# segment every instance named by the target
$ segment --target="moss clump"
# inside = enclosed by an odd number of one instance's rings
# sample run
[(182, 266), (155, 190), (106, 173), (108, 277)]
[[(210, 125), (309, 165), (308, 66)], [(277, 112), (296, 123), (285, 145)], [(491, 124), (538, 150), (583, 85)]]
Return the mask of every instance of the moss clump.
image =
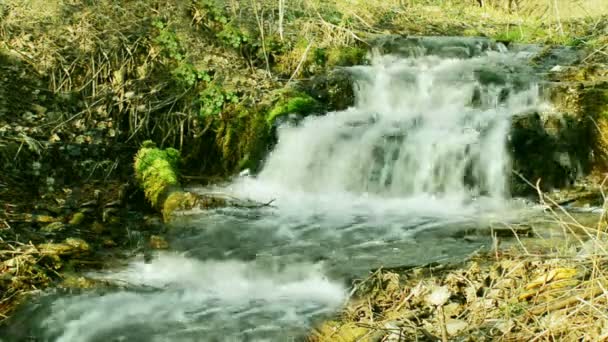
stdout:
[(86, 218), (86, 215), (82, 212), (76, 212), (72, 217), (69, 222), (70, 225), (78, 225), (82, 223)]
[(342, 66), (352, 66), (362, 64), (366, 61), (367, 50), (357, 47), (348, 47), (341, 47), (329, 49), (326, 54), (326, 65), (331, 68), (331, 67)]
[(142, 144), (142, 148), (138, 152), (135, 157), (135, 165), (134, 163), (136, 177), (147, 198), (154, 207), (159, 207), (159, 201), (161, 194), (171, 187), (179, 186), (178, 175), (178, 166), (180, 159), (180, 152), (172, 148), (164, 149), (159, 149), (152, 141), (147, 141)]
[(167, 222), (169, 221), (173, 213), (178, 210), (186, 210), (191, 209), (197, 205), (198, 198), (195, 194), (188, 192), (179, 191), (175, 191), (168, 195), (164, 201), (162, 207), (162, 213), (164, 221)]
[(267, 116), (267, 120), (268, 124), (273, 124), (278, 117), (289, 114), (295, 114), (306, 115), (311, 113), (318, 107), (318, 103), (311, 97), (302, 93), (296, 93), (291, 96), (286, 96), (280, 99), (270, 111)]

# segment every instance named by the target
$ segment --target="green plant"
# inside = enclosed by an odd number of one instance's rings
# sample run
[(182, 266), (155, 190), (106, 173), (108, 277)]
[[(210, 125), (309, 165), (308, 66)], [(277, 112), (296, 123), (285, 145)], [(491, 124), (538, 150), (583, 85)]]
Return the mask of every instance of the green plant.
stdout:
[(223, 43), (234, 48), (239, 48), (243, 44), (247, 43), (250, 40), (247, 34), (243, 32), (231, 24), (229, 23), (222, 26), (222, 30), (217, 33), (216, 36)]
[(174, 80), (180, 84), (190, 87), (194, 86), (198, 81), (211, 82), (211, 77), (208, 72), (204, 70), (200, 70), (190, 63), (181, 61), (171, 72)]
[(252, 41), (250, 35), (235, 23), (235, 19), (230, 16), (215, 0), (200, 0), (195, 3), (195, 20), (215, 32), (215, 36), (225, 45), (239, 49), (242, 45)]
[(175, 31), (171, 29), (168, 25), (159, 19), (155, 19), (152, 23), (154, 27), (158, 29), (158, 35), (154, 38), (154, 42), (159, 45), (162, 49), (163, 53), (167, 55), (170, 58), (177, 61), (181, 61), (185, 56), (183, 47), (182, 47)]
[(200, 92), (198, 98), (200, 105), (199, 113), (201, 117), (214, 116), (220, 114), (225, 105), (229, 103), (238, 103), (239, 99), (235, 93), (231, 91), (227, 91), (215, 84), (211, 84)]

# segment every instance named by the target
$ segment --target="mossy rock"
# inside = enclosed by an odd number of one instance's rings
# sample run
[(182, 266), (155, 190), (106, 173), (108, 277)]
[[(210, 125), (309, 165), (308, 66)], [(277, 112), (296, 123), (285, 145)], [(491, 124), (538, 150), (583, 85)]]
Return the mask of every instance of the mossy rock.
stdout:
[(274, 123), (279, 117), (291, 114), (296, 114), (304, 116), (309, 114), (320, 108), (319, 103), (309, 95), (299, 92), (286, 92), (275, 104), (268, 114), (266, 120), (269, 125), (273, 125)]
[(160, 149), (151, 141), (147, 141), (142, 144), (142, 148), (136, 153), (134, 166), (136, 178), (145, 193), (146, 197), (154, 207), (159, 208), (161, 195), (167, 192), (170, 188), (179, 187), (178, 172), (178, 167), (180, 160), (180, 152), (172, 148)]
[(169, 222), (172, 216), (175, 211), (182, 210), (188, 210), (193, 208), (197, 205), (198, 201), (198, 196), (194, 194), (189, 192), (179, 191), (174, 191), (167, 196), (163, 203), (162, 209), (161, 209), (164, 221)]
[(183, 191), (178, 179), (180, 159), (180, 152), (172, 148), (162, 149), (157, 148), (153, 142), (145, 141), (136, 155), (135, 160), (135, 173), (140, 186), (143, 189), (147, 199), (151, 202), (152, 206), (162, 213), (164, 221), (168, 223), (175, 211), (191, 209), (197, 205), (199, 201), (197, 195), (192, 193)]
[(233, 174), (249, 168), (252, 171), (256, 171), (265, 155), (271, 142), (272, 136), (271, 127), (268, 123), (267, 118), (268, 111), (271, 107), (269, 103), (264, 104), (256, 103), (258, 104), (242, 105), (238, 105), (232, 112), (239, 118), (234, 120), (226, 120), (220, 122), (216, 131), (215, 143), (220, 154), (221, 165), (223, 174)]
[(355, 101), (354, 80), (351, 74), (347, 71), (343, 69), (337, 69), (328, 73), (314, 77), (300, 85), (303, 92), (308, 94), (320, 103), (322, 103), (325, 111), (333, 111), (344, 110), (354, 105)]
[(326, 53), (326, 67), (331, 68), (342, 66), (351, 66), (363, 64), (367, 63), (367, 50), (359, 47), (348, 46), (344, 47), (336, 47), (328, 49)]

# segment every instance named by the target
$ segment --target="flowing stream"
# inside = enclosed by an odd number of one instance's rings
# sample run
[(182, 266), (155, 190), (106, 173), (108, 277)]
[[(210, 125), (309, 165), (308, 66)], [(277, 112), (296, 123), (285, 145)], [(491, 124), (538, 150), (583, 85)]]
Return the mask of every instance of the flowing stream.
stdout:
[(134, 259), (125, 268), (90, 275), (122, 284), (120, 288), (101, 289), (74, 294), (54, 293), (43, 296), (22, 313), (23, 318), (3, 337), (8, 341), (18, 340), (61, 341), (288, 341), (302, 338), (312, 326), (338, 311), (347, 299), (350, 282), (379, 267), (405, 267), (434, 262), (461, 260), (472, 252), (490, 244), (490, 237), (479, 233), (494, 223), (516, 219), (524, 209), (508, 197), (510, 161), (507, 146), (511, 117), (543, 107), (538, 87), (524, 66), (527, 55), (496, 46), (482, 47), (474, 39), (466, 44), (448, 44), (434, 50), (422, 44), (399, 54), (374, 54), (369, 65), (348, 68), (355, 81), (356, 105), (346, 110), (308, 117), (297, 124), (285, 124), (278, 129), (279, 141), (258, 176), (242, 176), (226, 186), (193, 190), (202, 192), (217, 191), (264, 202), (273, 201), (271, 206), (254, 209), (226, 208), (183, 216), (174, 223), (168, 239), (173, 250), (154, 255), (150, 260)]

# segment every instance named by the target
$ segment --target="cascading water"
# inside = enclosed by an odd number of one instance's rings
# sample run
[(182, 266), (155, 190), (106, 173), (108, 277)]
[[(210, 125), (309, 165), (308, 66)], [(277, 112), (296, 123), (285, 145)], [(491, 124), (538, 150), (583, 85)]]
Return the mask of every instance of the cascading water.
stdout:
[[(380, 266), (401, 266), (461, 258), (488, 242), (485, 237), (464, 240), (462, 236), (487, 225), (487, 218), (497, 215), (504, 219), (509, 167), (507, 144), (511, 117), (542, 106), (537, 88), (520, 69), (522, 56), (499, 49), (475, 52), (472, 58), (448, 58), (423, 47), (415, 47), (413, 56), (376, 55), (371, 64), (348, 69), (356, 81), (356, 105), (348, 110), (309, 117), (297, 125), (285, 125), (279, 129), (279, 140), (259, 176), (242, 178), (219, 190), (262, 201), (275, 200), (272, 207), (253, 209), (231, 208), (209, 211), (177, 221), (170, 240), (174, 253), (161, 254), (148, 263), (136, 259), (123, 270), (113, 274), (94, 274), (105, 279), (125, 282), (124, 287), (77, 295), (57, 294), (41, 298), (40, 304), (27, 308), (12, 330), (2, 333), (9, 341), (25, 339), (24, 330), (44, 341), (269, 341), (282, 341), (302, 336), (312, 324), (338, 309), (346, 294), (345, 282)], [(449, 47), (440, 51), (463, 51), (463, 46)]]
[(509, 157), (506, 148), (511, 116), (537, 108), (539, 104), (538, 89), (532, 85), (518, 91), (510, 82), (500, 80), (502, 84), (483, 84), (479, 73), (497, 73), (483, 68), (514, 62), (511, 55), (491, 51), (487, 55), (470, 59), (443, 59), (434, 55), (407, 59), (390, 56), (379, 56), (374, 59), (371, 66), (356, 67), (351, 72), (357, 76), (356, 106), (348, 110), (319, 117), (310, 117), (297, 127), (283, 127), (279, 134), (279, 143), (257, 179), (287, 189), (318, 193), (339, 192), (376, 194), (385, 197), (400, 197), (431, 195), (468, 199), (482, 195), (502, 199), (506, 192)]

